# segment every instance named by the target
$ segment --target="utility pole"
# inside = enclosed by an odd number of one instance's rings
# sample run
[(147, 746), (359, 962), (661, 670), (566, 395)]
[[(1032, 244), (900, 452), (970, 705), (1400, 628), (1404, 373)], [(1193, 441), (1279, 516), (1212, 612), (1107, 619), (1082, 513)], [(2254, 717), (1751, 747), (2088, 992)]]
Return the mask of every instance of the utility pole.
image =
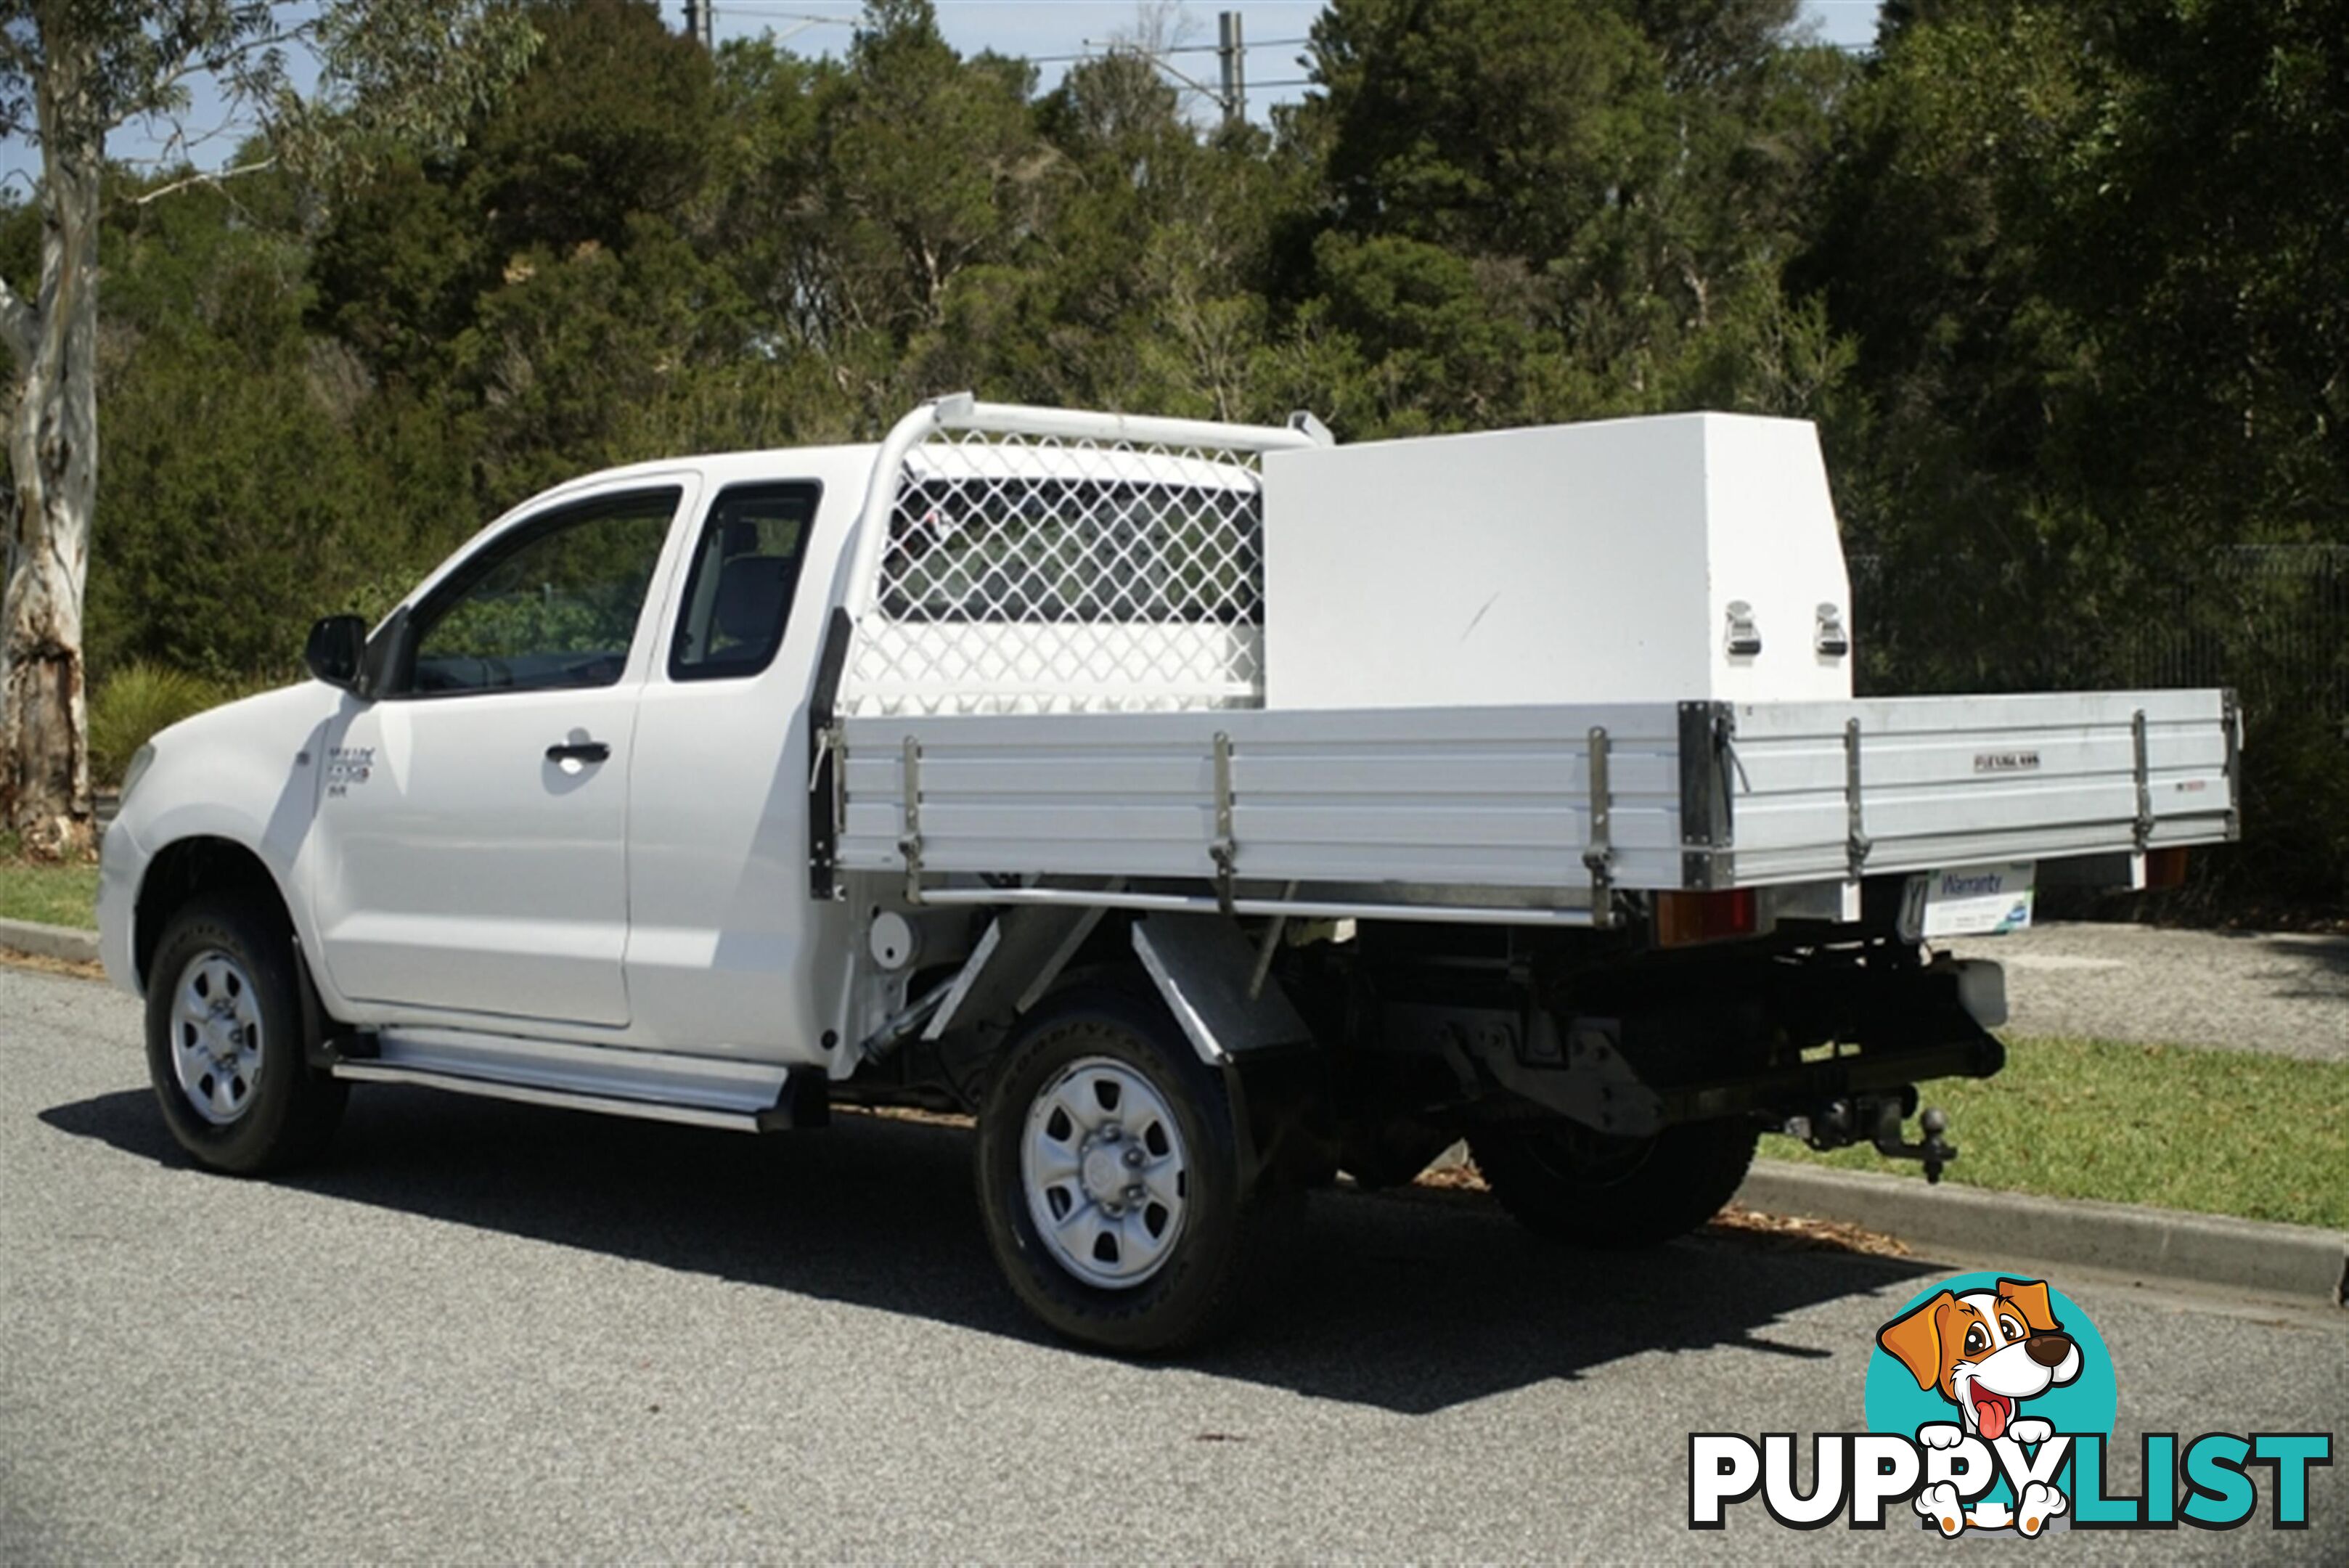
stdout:
[(707, 51), (714, 51), (714, 0), (683, 0), (687, 34)]
[(1247, 118), (1245, 71), (1245, 49), (1242, 15), (1236, 11), (1225, 11), (1218, 14), (1218, 55), (1220, 68), (1220, 100), (1226, 127), (1244, 123)]

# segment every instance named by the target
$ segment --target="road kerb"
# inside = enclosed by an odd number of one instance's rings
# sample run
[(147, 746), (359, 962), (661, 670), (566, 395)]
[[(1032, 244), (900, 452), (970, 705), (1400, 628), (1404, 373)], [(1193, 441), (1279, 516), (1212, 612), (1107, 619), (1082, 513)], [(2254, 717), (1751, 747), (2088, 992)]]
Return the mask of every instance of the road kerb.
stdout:
[(65, 961), (95, 963), (100, 961), (98, 932), (91, 930), (14, 919), (0, 919), (0, 948)]
[(1735, 1200), (1756, 1210), (1847, 1222), (1895, 1236), (1913, 1245), (1993, 1257), (2003, 1255), (2070, 1263), (2150, 1278), (2189, 1281), (2343, 1305), (2349, 1279), (2349, 1236), (2337, 1231), (2121, 1204), (2000, 1192), (1949, 1182), (1932, 1186), (1914, 1178), (1821, 1168), (1764, 1159), (1756, 1161)]

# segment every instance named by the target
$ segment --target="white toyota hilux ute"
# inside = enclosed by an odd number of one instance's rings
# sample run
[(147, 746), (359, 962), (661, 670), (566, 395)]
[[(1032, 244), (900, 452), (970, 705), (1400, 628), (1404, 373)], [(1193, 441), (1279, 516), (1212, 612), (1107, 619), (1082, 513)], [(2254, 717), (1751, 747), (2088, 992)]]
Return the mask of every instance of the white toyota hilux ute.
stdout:
[(355, 1084), (387, 1082), (750, 1132), (823, 1127), (834, 1103), (975, 1112), (978, 1191), (996, 1257), (1020, 1300), (1059, 1333), (1117, 1352), (1171, 1352), (1213, 1332), (1260, 1282), (1313, 1185), (1403, 1183), (1464, 1137), (1503, 1204), (1537, 1231), (1578, 1245), (1639, 1245), (1699, 1226), (1733, 1194), (1764, 1130), (1940, 1164), (1955, 1155), (1916, 1085), (2001, 1066), (1999, 971), (1936, 953), (1935, 939), (2015, 929), (2050, 884), (2157, 888), (2179, 876), (2186, 846), (2235, 836), (2240, 729), (2230, 695), (2213, 690), (1855, 700), (1849, 587), (1815, 432), (1802, 422), (1702, 413), (1339, 447), (1308, 417), (1272, 428), (993, 405), (957, 396), (923, 405), (876, 444), (692, 457), (598, 473), (531, 500), (481, 531), (378, 627), (335, 616), (310, 635), (307, 680), (176, 724), (138, 754), (104, 845), (99, 918), (109, 973), (145, 999), (150, 1074), (171, 1132), (205, 1166), (257, 1174), (317, 1155)]

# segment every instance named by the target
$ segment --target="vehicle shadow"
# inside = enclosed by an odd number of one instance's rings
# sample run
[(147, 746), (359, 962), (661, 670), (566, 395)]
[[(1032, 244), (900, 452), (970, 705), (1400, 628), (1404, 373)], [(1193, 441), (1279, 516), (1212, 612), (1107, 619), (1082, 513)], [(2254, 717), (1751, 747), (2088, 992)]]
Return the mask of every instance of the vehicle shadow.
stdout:
[[(757, 1138), (371, 1085), (357, 1096), (329, 1161), (281, 1183), (316, 1195), (789, 1292), (923, 1317), (987, 1334), (1047, 1343), (1002, 1283), (987, 1250), (970, 1180), (970, 1134), (960, 1128), (844, 1114), (824, 1133)], [(1582, 1253), (1545, 1244), (1521, 1231), (1480, 1194), (1316, 1194), (1306, 1236), (1246, 1331), (1187, 1361), (1190, 1369), (1402, 1413), (1425, 1413), (1648, 1352), (1734, 1346), (1816, 1359), (1831, 1352), (1774, 1343), (1769, 1327), (1792, 1312), (1935, 1272), (1929, 1262), (1834, 1251), (1792, 1251), (1764, 1238), (1713, 1231), (1640, 1254)], [(176, 1168), (190, 1163), (161, 1127), (147, 1092), (126, 1090), (42, 1111), (45, 1125)]]
[(2313, 936), (2261, 936), (2255, 939), (2262, 951), (2278, 961), (2278, 967), (2262, 976), (2278, 981), (2273, 994), (2289, 999), (2349, 1000), (2349, 939)]

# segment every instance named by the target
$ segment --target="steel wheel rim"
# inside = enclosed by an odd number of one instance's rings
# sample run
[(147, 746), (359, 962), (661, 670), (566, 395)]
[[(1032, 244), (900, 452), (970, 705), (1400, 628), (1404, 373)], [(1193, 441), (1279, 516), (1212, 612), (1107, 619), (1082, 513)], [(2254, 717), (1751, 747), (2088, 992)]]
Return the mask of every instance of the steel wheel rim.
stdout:
[(204, 1121), (214, 1126), (229, 1126), (246, 1115), (257, 1095), (264, 1047), (259, 1006), (251, 976), (237, 960), (222, 950), (207, 949), (191, 957), (179, 974), (172, 992), (170, 1043), (176, 1082), (188, 1104)]
[(1187, 1151), (1168, 1099), (1139, 1071), (1110, 1057), (1093, 1056), (1071, 1063), (1048, 1080), (1030, 1101), (1021, 1141), (1021, 1181), (1031, 1219), (1043, 1246), (1061, 1267), (1085, 1283), (1106, 1289), (1133, 1289), (1154, 1276), (1171, 1260), (1187, 1214)]

